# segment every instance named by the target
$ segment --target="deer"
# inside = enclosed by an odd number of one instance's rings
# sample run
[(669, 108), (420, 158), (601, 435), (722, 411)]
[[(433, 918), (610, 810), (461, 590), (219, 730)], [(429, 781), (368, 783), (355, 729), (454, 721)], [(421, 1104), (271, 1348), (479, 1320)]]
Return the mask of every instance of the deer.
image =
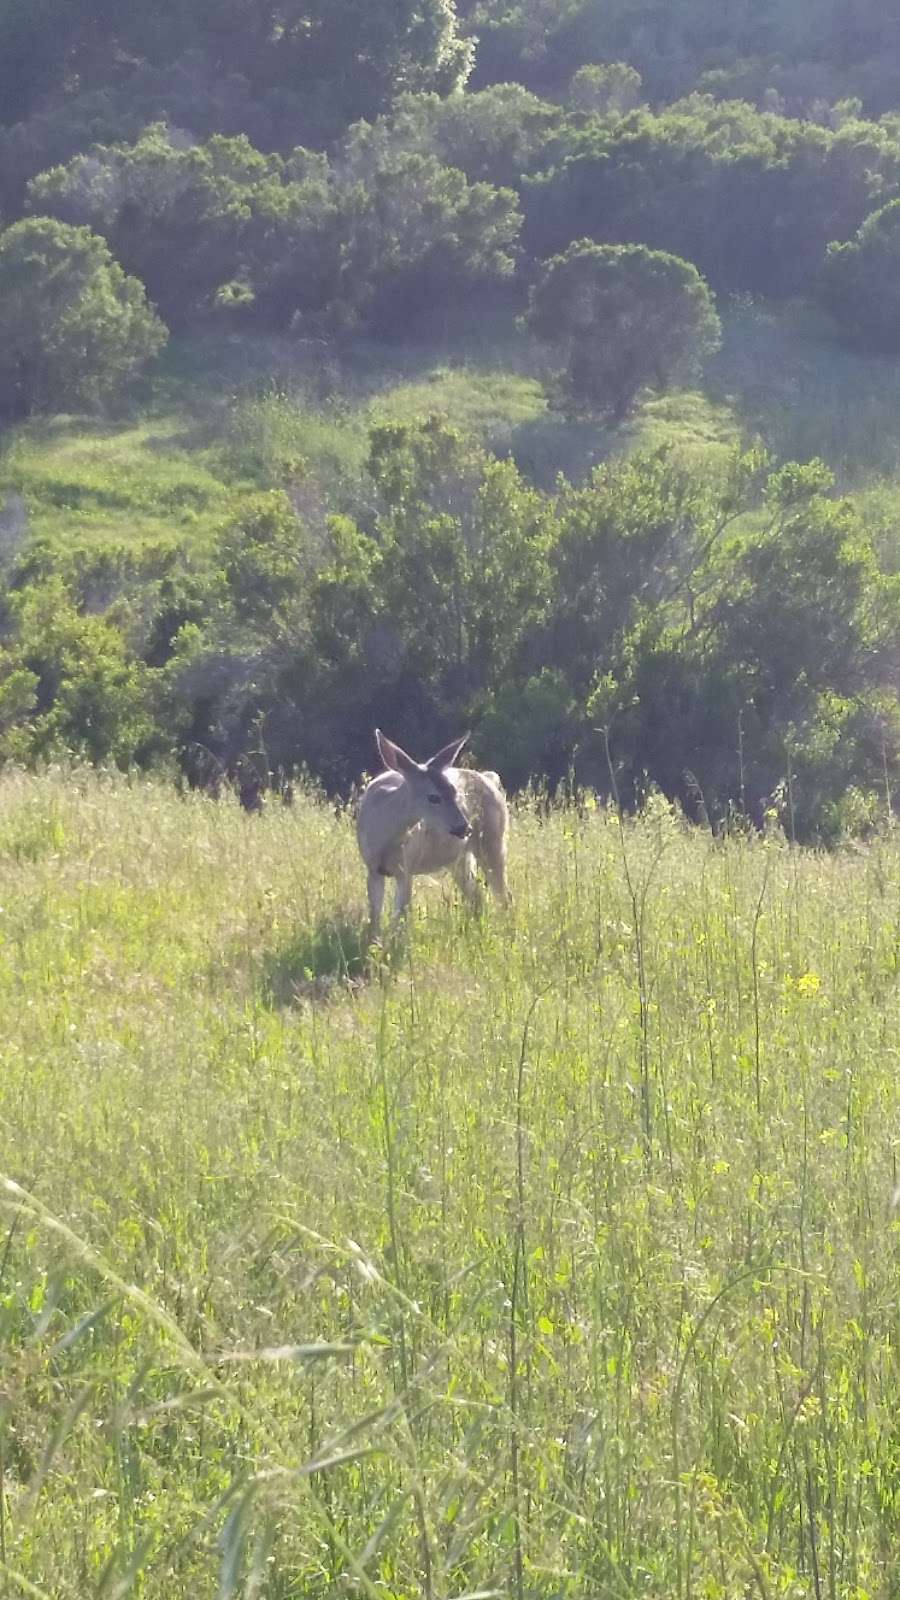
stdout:
[(360, 852), (367, 870), (371, 933), (376, 936), (380, 927), (387, 877), (396, 879), (395, 918), (402, 918), (410, 906), (413, 876), (451, 870), (468, 903), (477, 901), (477, 867), (482, 871), (496, 899), (509, 903), (506, 875), (508, 805), (497, 773), (458, 768), (455, 763), (469, 736), (454, 739), (421, 764), (376, 728), (374, 737), (385, 769), (365, 786), (358, 809), (357, 835)]

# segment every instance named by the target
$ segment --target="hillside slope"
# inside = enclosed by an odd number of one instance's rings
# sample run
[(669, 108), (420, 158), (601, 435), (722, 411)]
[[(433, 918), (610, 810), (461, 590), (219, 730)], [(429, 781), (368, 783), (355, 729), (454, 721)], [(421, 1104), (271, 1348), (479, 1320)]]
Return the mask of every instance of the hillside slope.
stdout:
[[(740, 440), (760, 440), (777, 460), (824, 458), (844, 492), (879, 491), (882, 523), (895, 521), (900, 407), (900, 371), (893, 361), (849, 352), (802, 306), (776, 310), (747, 303), (725, 313), (723, 348), (712, 364), (704, 390), (652, 398), (620, 429), (571, 418), (552, 407), (552, 378), (534, 342), (491, 327), (483, 339), (459, 333), (429, 344), (387, 345), (357, 340), (326, 355), (302, 341), (248, 339), (183, 341), (172, 349), (136, 411), (117, 423), (65, 417), (23, 425), (8, 434), (0, 460), (0, 492), (24, 495), (31, 533), (70, 545), (118, 542), (205, 544), (210, 534), (254, 489), (287, 483), (300, 485), (300, 505), (312, 498), (330, 509), (361, 510), (367, 496), (361, 486), (369, 427), (382, 422), (410, 422), (438, 413), (500, 455), (512, 454), (527, 477), (551, 490), (559, 471), (576, 482), (610, 454), (663, 446), (682, 453), (694, 464), (715, 463)], [(897, 536), (885, 530), (892, 549)]]

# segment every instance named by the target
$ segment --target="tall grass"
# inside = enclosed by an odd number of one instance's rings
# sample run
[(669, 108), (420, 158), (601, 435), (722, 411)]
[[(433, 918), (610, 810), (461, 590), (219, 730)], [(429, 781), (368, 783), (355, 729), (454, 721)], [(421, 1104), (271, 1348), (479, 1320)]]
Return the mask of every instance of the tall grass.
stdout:
[(330, 399), (317, 398), (306, 383), (266, 383), (236, 394), (227, 418), (226, 433), (231, 459), (244, 470), (276, 482), (313, 479), (325, 490), (333, 505), (340, 505), (359, 491), (371, 427), (383, 423), (413, 424), (434, 413), (446, 417), (450, 423), (500, 453), (508, 453), (517, 428), (543, 414), (547, 403), (539, 381), (499, 371), (489, 373), (437, 366), (413, 381), (391, 381), (372, 394), (350, 383)]
[(306, 389), (266, 383), (234, 396), (223, 425), (224, 458), (232, 470), (250, 475), (258, 482), (287, 489), (298, 508), (307, 515), (322, 517), (335, 512), (359, 514), (369, 493), (364, 470), (368, 441), (365, 421), (352, 407), (316, 403)]
[(760, 303), (737, 301), (723, 316), (723, 346), (707, 373), (710, 394), (731, 404), (747, 432), (758, 435), (779, 460), (822, 458), (834, 469), (842, 492), (853, 492), (877, 479), (897, 479), (900, 469), (897, 419), (900, 414), (900, 366), (895, 359), (858, 353), (844, 345), (831, 321), (802, 304), (780, 308)]
[(4, 1239), (0, 1246), (0, 1590), (15, 1596), (429, 1596), (831, 1597), (888, 1600), (900, 1586), (900, 1388), (896, 1350), (900, 856), (895, 838), (827, 857), (790, 848), (782, 838), (712, 840), (655, 800), (634, 824), (593, 808), (523, 804), (512, 821), (513, 910), (470, 917), (440, 885), (423, 885), (408, 936), (366, 955), (362, 884), (349, 819), (308, 794), (258, 817), (159, 787), (71, 773), (5, 777), (0, 788), (0, 989), (4, 1010), (0, 1129)]

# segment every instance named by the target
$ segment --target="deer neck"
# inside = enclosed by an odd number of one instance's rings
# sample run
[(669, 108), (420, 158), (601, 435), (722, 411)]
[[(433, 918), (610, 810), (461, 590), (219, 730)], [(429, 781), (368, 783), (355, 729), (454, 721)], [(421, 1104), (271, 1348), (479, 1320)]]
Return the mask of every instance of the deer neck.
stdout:
[(399, 866), (407, 837), (419, 821), (411, 791), (405, 783), (391, 793), (390, 815), (384, 817), (384, 827), (379, 848), (379, 870), (389, 875), (395, 873)]
[(413, 791), (409, 783), (405, 782), (397, 792), (394, 839), (400, 841), (416, 826), (420, 819), (416, 805)]

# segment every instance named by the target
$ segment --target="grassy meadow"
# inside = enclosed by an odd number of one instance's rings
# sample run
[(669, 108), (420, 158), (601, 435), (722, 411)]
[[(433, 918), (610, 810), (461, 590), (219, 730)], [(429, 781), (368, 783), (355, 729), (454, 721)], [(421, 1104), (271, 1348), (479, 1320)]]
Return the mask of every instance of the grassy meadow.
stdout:
[(365, 468), (369, 429), (378, 423), (412, 423), (437, 413), (499, 455), (512, 455), (527, 478), (551, 492), (560, 473), (577, 483), (610, 454), (664, 448), (713, 471), (740, 442), (761, 441), (777, 461), (821, 456), (835, 472), (839, 491), (863, 495), (882, 560), (893, 570), (900, 562), (900, 376), (895, 362), (846, 352), (808, 307), (778, 309), (740, 301), (723, 310), (723, 345), (701, 389), (650, 398), (619, 428), (570, 417), (554, 407), (554, 387), (544, 350), (500, 319), (466, 330), (456, 326), (403, 346), (358, 339), (328, 348), (313, 341), (236, 336), (174, 341), (138, 399), (138, 408), (117, 423), (79, 416), (36, 420), (8, 431), (0, 448), (0, 496), (22, 496), (29, 534), (71, 547), (183, 544), (201, 552), (251, 493), (274, 486), (287, 488), (301, 511), (315, 520), (335, 508), (365, 520), (372, 503)]
[(512, 909), (466, 914), (444, 883), (419, 881), (408, 935), (366, 952), (363, 883), (349, 815), (306, 793), (257, 817), (154, 783), (53, 771), (0, 779), (0, 984), (4, 1019), (0, 1084), (0, 1592), (7, 1596), (310, 1600), (319, 1597), (707, 1600), (894, 1600), (900, 1591), (900, 1371), (897, 1354), (900, 977), (900, 847), (895, 836), (825, 855), (794, 849), (780, 836), (719, 839), (687, 826), (658, 798), (629, 823), (588, 803), (550, 808), (537, 796), (516, 807), (511, 834)]

